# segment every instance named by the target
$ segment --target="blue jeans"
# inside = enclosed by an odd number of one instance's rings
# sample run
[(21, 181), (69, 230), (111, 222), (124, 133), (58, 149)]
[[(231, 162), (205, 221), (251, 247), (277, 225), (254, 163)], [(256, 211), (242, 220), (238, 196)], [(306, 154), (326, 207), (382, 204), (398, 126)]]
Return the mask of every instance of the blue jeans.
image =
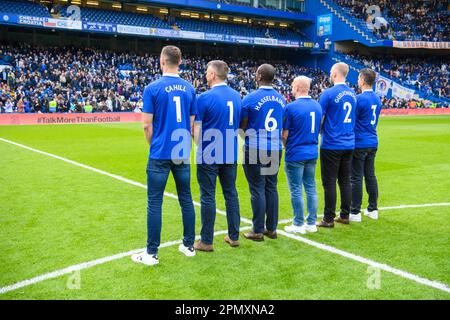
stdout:
[(285, 169), (291, 195), (291, 202), (294, 213), (293, 225), (302, 226), (304, 223), (304, 207), (302, 185), (305, 187), (307, 202), (307, 207), (308, 211), (307, 222), (308, 225), (315, 225), (317, 217), (318, 205), (318, 198), (316, 190), (315, 177), (316, 159), (313, 160), (285, 162)]
[(214, 233), (214, 228), (216, 213), (216, 203), (215, 198), (216, 182), (218, 176), (225, 200), (227, 220), (228, 224), (228, 234), (231, 240), (237, 241), (239, 237), (240, 217), (240, 212), (238, 196), (236, 188), (237, 164), (213, 164), (209, 165), (203, 164), (197, 164), (197, 178), (200, 187), (201, 201), (201, 220), (202, 224), (201, 235), (201, 239), (202, 243), (210, 245), (213, 243)]
[(148, 199), (147, 214), (147, 229), (148, 233), (147, 246), (147, 252), (150, 254), (157, 254), (160, 243), (162, 220), (162, 206), (165, 187), (168, 179), (169, 173), (172, 172), (176, 185), (179, 203), (181, 207), (184, 232), (183, 235), (183, 244), (186, 246), (192, 246), (195, 239), (195, 214), (190, 187), (190, 164), (175, 164), (170, 160), (161, 160), (149, 159), (147, 166), (147, 195)]

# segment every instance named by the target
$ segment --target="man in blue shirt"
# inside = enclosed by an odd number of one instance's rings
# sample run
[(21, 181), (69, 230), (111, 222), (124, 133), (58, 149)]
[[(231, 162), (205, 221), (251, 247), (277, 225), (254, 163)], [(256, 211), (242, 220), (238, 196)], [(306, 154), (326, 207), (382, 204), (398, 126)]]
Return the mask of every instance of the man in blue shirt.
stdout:
[(241, 104), (240, 94), (225, 84), (229, 70), (228, 66), (224, 61), (215, 60), (208, 62), (206, 74), (207, 84), (211, 89), (199, 96), (197, 102), (198, 112), (194, 126), (194, 138), (198, 145), (197, 154), (197, 178), (200, 186), (201, 206), (201, 219), (202, 225), (200, 241), (194, 244), (195, 250), (206, 251), (213, 251), (214, 226), (216, 214), (215, 192), (217, 176), (219, 179), (225, 200), (228, 225), (228, 234), (224, 239), (230, 246), (235, 247), (239, 246), (239, 231), (240, 221), (239, 202), (236, 187), (237, 165), (237, 131), (239, 127)]
[[(245, 97), (242, 104), (241, 121), (240, 128), (245, 131), (244, 160), (243, 168), (249, 185), (253, 215), (253, 231), (244, 234), (245, 238), (256, 241), (263, 241), (265, 235), (273, 239), (277, 238), (276, 230), (278, 222), (278, 205), (277, 178), (282, 152), (281, 134), (284, 109), (286, 103), (284, 97), (271, 87), (275, 76), (275, 68), (268, 64), (263, 64), (257, 69), (256, 78), (258, 89)], [(265, 214), (266, 216), (266, 223), (264, 223)]]
[[(311, 83), (311, 79), (305, 76), (301, 76), (294, 79), (292, 86), (292, 93), (297, 100), (287, 105), (285, 111), (285, 119), (282, 138), (286, 150), (285, 155), (285, 169), (288, 181), (291, 197), (291, 202), (294, 213), (294, 217), (293, 224), (285, 227), (285, 231), (296, 233), (317, 232), (316, 224), (318, 205), (318, 200), (315, 181), (315, 171), (318, 154), (318, 139), (322, 115), (322, 110), (320, 104), (309, 96), (309, 92)], [(308, 211), (307, 224), (304, 224), (304, 209), (302, 185), (304, 185), (306, 194)]]
[(160, 63), (163, 73), (162, 77), (146, 87), (143, 94), (143, 126), (146, 139), (150, 146), (150, 152), (147, 167), (147, 189), (148, 199), (147, 220), (148, 238), (146, 251), (132, 256), (132, 261), (149, 265), (159, 264), (158, 251), (160, 241), (162, 218), (162, 205), (165, 188), (170, 171), (172, 172), (176, 185), (178, 197), (182, 212), (184, 233), (183, 241), (178, 250), (187, 256), (195, 256), (195, 251), (193, 247), (195, 236), (195, 216), (190, 187), (190, 169), (189, 160), (191, 148), (191, 135), (194, 119), (197, 112), (195, 90), (191, 84), (179, 77), (178, 70), (181, 60), (181, 50), (174, 46), (167, 46), (162, 49), (160, 57)]
[(370, 69), (364, 69), (360, 71), (358, 79), (358, 85), (362, 92), (357, 97), (355, 132), (355, 149), (353, 154), (351, 180), (352, 190), (352, 197), (350, 221), (361, 222), (361, 207), (363, 194), (362, 185), (363, 176), (369, 198), (369, 204), (364, 214), (373, 219), (378, 219), (378, 209), (377, 205), (378, 195), (378, 187), (375, 172), (375, 158), (378, 146), (377, 130), (376, 130), (381, 109), (381, 102), (379, 98), (373, 91), (376, 75), (374, 71)]
[[(350, 177), (352, 156), (355, 142), (354, 131), (356, 100), (356, 95), (353, 89), (349, 88), (345, 83), (349, 68), (347, 64), (343, 63), (337, 63), (331, 68), (330, 77), (333, 87), (324, 91), (321, 96), (319, 102), (322, 107), (323, 116), (322, 125), (322, 137), (320, 153), (322, 182), (324, 189), (325, 200), (324, 217), (322, 221), (317, 224), (317, 226), (330, 228), (334, 227), (334, 221), (345, 224), (349, 224), (349, 219), (351, 200), (351, 190)], [(339, 185), (341, 197), (340, 217), (335, 220), (336, 200), (336, 179)]]

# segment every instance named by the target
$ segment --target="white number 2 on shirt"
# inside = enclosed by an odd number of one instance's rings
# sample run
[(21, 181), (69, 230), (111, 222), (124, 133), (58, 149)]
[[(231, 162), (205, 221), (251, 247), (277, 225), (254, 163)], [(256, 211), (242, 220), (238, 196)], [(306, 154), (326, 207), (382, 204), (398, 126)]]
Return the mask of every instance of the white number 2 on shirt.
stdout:
[(311, 120), (311, 133), (315, 133), (315, 112), (310, 112)]
[(229, 125), (233, 125), (233, 115), (234, 117), (233, 112), (234, 108), (233, 107), (233, 102), (231, 101), (227, 101), (227, 105), (229, 108)]
[(349, 118), (351, 113), (352, 107), (351, 103), (347, 102), (345, 102), (343, 106), (343, 109), (347, 111), (347, 113), (345, 117), (343, 122), (346, 123), (351, 123), (353, 119)]
[(177, 122), (181, 122), (181, 101), (180, 96), (174, 96), (173, 99), (174, 103), (175, 101), (176, 111), (176, 120)]
[(372, 105), (371, 108), (373, 112), (373, 120), (371, 120), (370, 124), (373, 125), (375, 125), (377, 118), (376, 120), (377, 115), (376, 117), (376, 111), (377, 105)]

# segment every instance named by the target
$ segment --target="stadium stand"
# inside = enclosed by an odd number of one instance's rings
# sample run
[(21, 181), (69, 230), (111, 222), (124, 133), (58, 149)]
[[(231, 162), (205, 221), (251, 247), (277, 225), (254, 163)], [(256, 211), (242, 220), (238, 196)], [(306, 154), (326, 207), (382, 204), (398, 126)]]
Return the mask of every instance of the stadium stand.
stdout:
[[(250, 37), (273, 38), (284, 40), (298, 40), (304, 37), (302, 33), (292, 31), (285, 28), (268, 27), (264, 27), (256, 25), (246, 25), (202, 20), (168, 17), (164, 20), (150, 14), (142, 14), (109, 10), (97, 9), (82, 7), (80, 12), (82, 21), (87, 22), (109, 23), (136, 26), (166, 29), (171, 29), (175, 28), (188, 31), (198, 31), (221, 34), (225, 34)], [(52, 17), (49, 11), (45, 6), (35, 3), (24, 1), (8, 1), (0, 1), (0, 12), (26, 15), (42, 17)], [(66, 18), (71, 15), (67, 11), (67, 6), (61, 6), (58, 13), (61, 18)]]
[(0, 3), (0, 12), (5, 13), (19, 14), (32, 16), (45, 17), (51, 17), (50, 13), (46, 7), (37, 3), (30, 2), (26, 1), (18, 1), (2, 0)]
[[(81, 17), (82, 21), (109, 23), (127, 25), (146, 27), (150, 27), (170, 29), (173, 27), (169, 23), (149, 14), (139, 14), (128, 12), (123, 12), (108, 10), (104, 10), (88, 8), (81, 8)], [(67, 7), (63, 7), (60, 12), (62, 17), (68, 17)]]
[[(58, 103), (58, 112), (82, 112), (85, 104), (91, 103), (96, 111), (139, 111), (143, 89), (146, 85), (160, 76), (159, 57), (151, 55), (139, 55), (131, 53), (118, 53), (93, 49), (55, 48), (34, 47), (29, 45), (0, 46), (0, 63), (8, 63), (11, 67), (0, 72), (0, 112), (6, 112), (11, 108), (5, 108), (9, 104), (13, 104), (12, 111), (35, 112), (48, 112), (49, 103), (53, 98)], [(278, 74), (275, 85), (285, 96), (291, 102), (290, 83), (294, 77), (301, 74), (309, 76), (314, 80), (312, 96), (316, 98), (323, 89), (329, 86), (327, 74), (317, 69), (311, 69), (286, 63), (275, 64)], [(260, 61), (242, 59), (229, 62), (231, 71), (228, 81), (231, 86), (245, 95), (256, 87), (254, 76)], [(193, 83), (199, 93), (206, 91), (205, 75), (207, 62), (215, 57), (192, 57), (186, 56), (181, 68), (183, 77)]]
[(387, 27), (381, 26), (379, 29), (375, 28), (372, 30), (377, 39), (407, 40), (424, 41), (449, 41), (450, 37), (450, 30), (448, 24), (450, 13), (448, 9), (447, 1), (432, 0), (428, 1), (392, 0), (388, 1), (384, 0), (379, 1), (349, 0), (332, 0), (336, 3), (347, 13), (360, 20), (359, 23), (372, 22), (373, 19), (368, 10), (371, 5), (379, 5), (381, 14), (389, 23)]
[(448, 58), (436, 56), (430, 57), (405, 56), (391, 55), (373, 55), (369, 56), (360, 54), (356, 52), (351, 52), (344, 54), (336, 52), (334, 55), (344, 57), (347, 61), (349, 60), (355, 64), (358, 69), (366, 67), (371, 68), (383, 75), (393, 80), (398, 80), (401, 85), (417, 90), (422, 93), (424, 97), (428, 99), (439, 100), (446, 103), (450, 103), (450, 86), (449, 81)]

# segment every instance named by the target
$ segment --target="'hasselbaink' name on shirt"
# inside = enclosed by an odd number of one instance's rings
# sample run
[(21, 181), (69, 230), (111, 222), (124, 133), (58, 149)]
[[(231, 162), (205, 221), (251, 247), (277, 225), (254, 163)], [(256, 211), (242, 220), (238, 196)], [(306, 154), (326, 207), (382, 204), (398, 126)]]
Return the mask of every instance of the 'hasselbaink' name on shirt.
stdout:
[(348, 95), (349, 96), (353, 97), (356, 103), (356, 97), (354, 92), (350, 91), (343, 91), (339, 93), (336, 97), (334, 101), (336, 102), (334, 103), (339, 103), (339, 102), (343, 97)]
[(165, 89), (166, 92), (169, 93), (173, 91), (179, 91), (186, 92), (186, 86), (179, 84), (173, 84), (175, 85), (166, 86)]
[(270, 102), (274, 101), (278, 103), (284, 108), (285, 106), (284, 102), (278, 97), (277, 97), (273, 95), (271, 96), (266, 96), (261, 99), (258, 103), (256, 107), (255, 105), (255, 110), (259, 111), (261, 107), (262, 107), (264, 103), (269, 102)]

